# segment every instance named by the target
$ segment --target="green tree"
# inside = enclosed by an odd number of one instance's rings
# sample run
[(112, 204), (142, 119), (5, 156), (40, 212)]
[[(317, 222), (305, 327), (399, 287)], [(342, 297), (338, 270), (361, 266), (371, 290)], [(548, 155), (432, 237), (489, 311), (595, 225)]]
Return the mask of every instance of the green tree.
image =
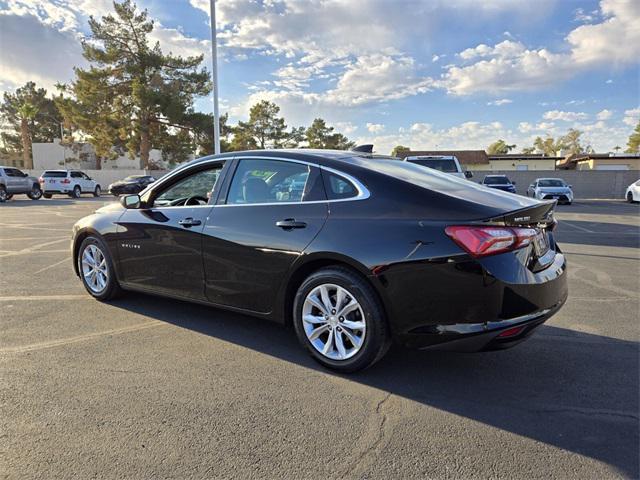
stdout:
[(567, 150), (571, 154), (577, 154), (587, 151), (592, 147), (588, 146), (583, 146), (581, 143), (581, 136), (583, 132), (579, 130), (572, 128), (563, 136), (558, 140), (557, 145), (558, 146), (557, 150)]
[(536, 151), (536, 147), (532, 146), (533, 147), (526, 147), (522, 149), (522, 153), (527, 155), (532, 154)]
[(232, 132), (233, 136), (230, 145), (230, 151), (254, 150), (259, 148), (249, 124), (245, 122), (239, 122), (238, 125), (233, 128)]
[(410, 152), (412, 150), (408, 147), (407, 147), (400, 145), (396, 145), (391, 152), (391, 156), (396, 157), (400, 157), (401, 154)]
[(627, 153), (640, 153), (640, 120), (635, 128), (633, 132), (629, 137), (627, 144), (627, 149), (624, 151)]
[(272, 148), (280, 148), (287, 137), (285, 119), (278, 116), (280, 111), (279, 106), (272, 102), (263, 100), (251, 107), (250, 112), (249, 120), (247, 124), (243, 124), (241, 128), (245, 129), (254, 139), (256, 144), (259, 149)]
[(547, 136), (544, 140), (540, 136), (535, 138), (533, 146), (535, 150), (547, 156), (555, 156), (557, 151), (561, 149), (561, 145), (551, 136)]
[(340, 133), (334, 133), (334, 128), (327, 126), (325, 121), (320, 118), (316, 118), (306, 132), (306, 138), (309, 148), (326, 149), (347, 150), (355, 146), (355, 142), (349, 141), (347, 137)]
[[(99, 20), (90, 16), (89, 25), (91, 32), (90, 37), (83, 45), (83, 55), (90, 64), (88, 69), (76, 68), (76, 79), (68, 88), (76, 102), (83, 102), (92, 97), (111, 98), (115, 107), (109, 111), (111, 120), (118, 124), (112, 125), (120, 132), (120, 139), (124, 141), (131, 157), (139, 153), (142, 167), (149, 168), (149, 152), (153, 146), (164, 142), (167, 138), (160, 138), (169, 133), (161, 127), (184, 127), (185, 118), (190, 111), (195, 97), (207, 95), (211, 89), (208, 72), (200, 66), (204, 56), (182, 57), (163, 53), (158, 43), (150, 45), (148, 37), (154, 27), (153, 21), (149, 20), (147, 10), (139, 11), (131, 0), (113, 3), (115, 13), (104, 16)], [(92, 138), (99, 136), (99, 122), (87, 120), (86, 113), (91, 111), (91, 106), (86, 104), (72, 111), (70, 120)]]
[(286, 138), (283, 145), (286, 148), (296, 148), (300, 146), (306, 139), (306, 128), (302, 126), (300, 127), (292, 127), (291, 130), (287, 133)]
[(486, 153), (490, 155), (497, 155), (506, 154), (510, 152), (511, 150), (515, 149), (516, 145), (508, 145), (504, 140), (500, 139), (493, 143), (487, 148)]
[(35, 82), (28, 82), (23, 86), (19, 88), (13, 93), (5, 92), (0, 107), (0, 115), (6, 129), (1, 135), (5, 149), (22, 153), (24, 168), (33, 168), (32, 153), (32, 142), (52, 142), (54, 138), (60, 137), (60, 130), (61, 116), (52, 100), (47, 97), (47, 91), (42, 88), (37, 88)]
[[(188, 113), (185, 123), (190, 127), (194, 137), (194, 141), (197, 148), (197, 153), (201, 156), (214, 154), (214, 130), (213, 126), (214, 119), (213, 114), (207, 114), (199, 112)], [(229, 137), (232, 132), (232, 128), (228, 124), (228, 113), (220, 116), (219, 122), (220, 138), (220, 146), (221, 152), (225, 152), (230, 151)]]

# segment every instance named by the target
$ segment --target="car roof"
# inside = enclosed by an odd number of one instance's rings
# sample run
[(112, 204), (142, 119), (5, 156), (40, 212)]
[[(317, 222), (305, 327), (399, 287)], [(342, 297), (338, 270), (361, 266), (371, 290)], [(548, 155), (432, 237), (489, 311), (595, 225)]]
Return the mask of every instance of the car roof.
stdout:
[(505, 174), (488, 174), (490, 175), (485, 175), (485, 179), (487, 177), (507, 177), (507, 175)]
[(536, 181), (543, 180), (557, 180), (564, 181), (564, 179), (555, 177), (546, 177), (542, 178), (537, 178)]

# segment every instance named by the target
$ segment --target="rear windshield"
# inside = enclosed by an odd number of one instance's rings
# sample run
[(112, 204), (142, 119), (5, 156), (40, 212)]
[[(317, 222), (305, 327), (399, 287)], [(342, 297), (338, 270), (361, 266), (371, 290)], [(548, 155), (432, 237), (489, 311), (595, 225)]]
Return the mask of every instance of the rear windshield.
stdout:
[(458, 171), (455, 161), (451, 159), (413, 159), (408, 161), (409, 162), (426, 167), (449, 173)]
[(66, 178), (67, 174), (67, 172), (63, 171), (45, 171), (42, 176), (45, 178)]
[(557, 179), (547, 179), (543, 180), (539, 180), (538, 182), (538, 186), (541, 187), (561, 187), (565, 186), (565, 185), (564, 181)]
[(510, 182), (507, 177), (485, 177), (484, 182), (485, 184), (492, 185), (503, 185), (510, 184)]

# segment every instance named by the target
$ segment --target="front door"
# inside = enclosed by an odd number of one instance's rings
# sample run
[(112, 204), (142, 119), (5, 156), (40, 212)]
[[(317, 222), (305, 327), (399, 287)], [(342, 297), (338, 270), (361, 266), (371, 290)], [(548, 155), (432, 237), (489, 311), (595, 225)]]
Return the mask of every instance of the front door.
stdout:
[(204, 299), (204, 279), (202, 261), (202, 232), (213, 206), (208, 203), (223, 164), (216, 164), (187, 175), (161, 188), (150, 197), (148, 208), (126, 210), (118, 223), (119, 240), (118, 249), (120, 270), (123, 282), (130, 285), (172, 295), (196, 299)]
[(203, 245), (206, 292), (208, 300), (215, 303), (263, 313), (269, 313), (284, 278), (293, 263), (320, 231), (328, 215), (320, 174), (317, 168), (300, 163), (260, 158), (242, 158), (238, 163), (224, 204), (215, 206), (208, 220), (203, 233)]

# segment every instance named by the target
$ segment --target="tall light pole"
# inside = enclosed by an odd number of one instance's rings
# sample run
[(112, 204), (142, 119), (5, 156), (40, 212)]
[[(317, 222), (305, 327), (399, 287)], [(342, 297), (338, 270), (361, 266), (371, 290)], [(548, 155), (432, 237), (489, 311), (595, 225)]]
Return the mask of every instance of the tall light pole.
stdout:
[(215, 5), (215, 0), (210, 0), (212, 49), (212, 66), (213, 88), (214, 114), (214, 154), (220, 154), (220, 142), (219, 113), (218, 96), (219, 90), (217, 64), (217, 41), (216, 28)]

